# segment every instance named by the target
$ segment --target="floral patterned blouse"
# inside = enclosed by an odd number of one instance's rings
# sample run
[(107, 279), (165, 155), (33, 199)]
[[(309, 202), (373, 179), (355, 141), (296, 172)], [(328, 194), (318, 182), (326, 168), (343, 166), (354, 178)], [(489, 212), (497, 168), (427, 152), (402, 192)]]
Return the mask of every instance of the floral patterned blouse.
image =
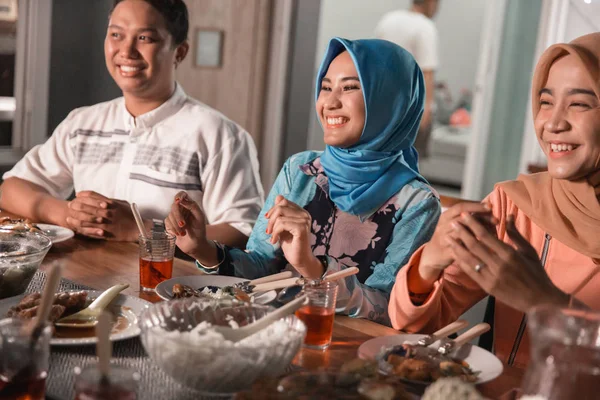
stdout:
[(206, 270), (197, 264), (205, 272), (239, 276), (252, 279), (276, 273), (286, 268), (287, 263), (279, 245), (270, 243), (270, 236), (265, 232), (268, 220), (263, 215), (273, 206), (276, 196), (280, 194), (307, 210), (312, 217), (311, 244), (314, 255), (327, 257), (328, 265), (327, 274), (354, 266), (359, 267), (359, 274), (340, 280), (336, 308), (336, 312), (355, 317), (367, 318), (390, 326), (387, 312), (389, 296), (399, 268), (407, 263), (412, 253), (431, 238), (440, 214), (439, 201), (433, 190), (423, 182), (415, 180), (406, 185), (394, 196), (378, 209), (364, 215), (356, 216), (339, 210), (328, 196), (328, 179), (320, 163), (320, 152), (309, 151), (297, 154), (288, 159), (274, 184), (248, 242), (246, 251), (227, 248), (225, 259), (218, 269)]

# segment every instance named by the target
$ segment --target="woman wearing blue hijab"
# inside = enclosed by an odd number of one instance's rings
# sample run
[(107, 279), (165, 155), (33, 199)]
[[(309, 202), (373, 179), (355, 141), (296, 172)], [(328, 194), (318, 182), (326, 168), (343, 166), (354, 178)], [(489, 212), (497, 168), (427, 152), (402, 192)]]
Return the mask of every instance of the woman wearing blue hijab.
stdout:
[(334, 37), (330, 42), (317, 77), (316, 110), (324, 129), (325, 152), (306, 151), (295, 155), (287, 160), (274, 185), (249, 240), (246, 252), (221, 246), (206, 239), (206, 219), (200, 207), (183, 192), (178, 195), (166, 223), (167, 229), (176, 235), (178, 246), (197, 260), (197, 266), (205, 272), (240, 276), (251, 279), (277, 273), (288, 265), (306, 278), (317, 278), (355, 265), (361, 272), (341, 281), (335, 311), (355, 317), (361, 317), (388, 324), (387, 303), (399, 267), (407, 262), (413, 252), (430, 239), (440, 214), (439, 201), (418, 171), (418, 157), (413, 145), (422, 115), (425, 96), (422, 72), (410, 54), (395, 44), (381, 40), (348, 40)]

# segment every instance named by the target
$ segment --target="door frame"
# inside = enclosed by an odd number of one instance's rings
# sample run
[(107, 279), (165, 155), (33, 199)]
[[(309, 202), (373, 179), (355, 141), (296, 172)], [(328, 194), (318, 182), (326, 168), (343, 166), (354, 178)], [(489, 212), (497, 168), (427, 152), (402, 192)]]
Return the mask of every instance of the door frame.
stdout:
[(283, 144), (283, 131), (285, 122), (286, 104), (283, 100), (287, 97), (289, 90), (288, 85), (291, 42), (291, 34), (293, 27), (293, 18), (297, 0), (277, 1), (273, 1), (273, 8), (271, 12), (271, 30), (269, 48), (269, 58), (267, 70), (263, 119), (262, 124), (263, 128), (259, 151), (261, 163), (260, 168), (261, 181), (266, 192), (269, 191), (281, 167), (282, 162), (281, 151)]
[(502, 37), (508, 0), (496, 0), (488, 2), (484, 15), (482, 38), (480, 44), (480, 56), (478, 64), (473, 102), (473, 112), (471, 130), (471, 138), (466, 153), (461, 194), (462, 198), (473, 200), (481, 200), (483, 186), (485, 158), (490, 134), (490, 126), (493, 109), (493, 102), (496, 83), (495, 78), (497, 74), (502, 44)]
[(49, 94), (49, 88), (52, 11), (53, 0), (42, 1), (36, 0), (18, 0), (17, 38), (15, 69), (15, 88), (16, 108), (13, 123), (13, 150), (19, 152), (26, 152), (32, 147), (47, 140), (47, 125)]
[[(532, 71), (532, 75), (538, 60), (543, 52), (553, 44), (565, 41), (565, 35), (570, 6), (571, 2), (563, 0), (547, 0), (542, 3), (542, 11), (538, 33), (535, 57), (535, 61)], [(520, 173), (527, 173), (529, 165), (545, 165), (547, 162), (546, 157), (539, 145), (533, 123), (532, 118), (526, 118), (523, 130), (523, 135), (522, 148), (519, 167)], [(532, 99), (530, 91), (528, 104), (531, 104)]]

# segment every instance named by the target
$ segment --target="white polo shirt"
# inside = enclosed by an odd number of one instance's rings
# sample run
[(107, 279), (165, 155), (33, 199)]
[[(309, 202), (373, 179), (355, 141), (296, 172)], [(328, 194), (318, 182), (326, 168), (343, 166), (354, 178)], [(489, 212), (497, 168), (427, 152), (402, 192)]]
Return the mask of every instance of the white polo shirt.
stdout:
[(32, 149), (2, 178), (16, 177), (30, 181), (44, 188), (53, 196), (65, 199), (74, 191), (93, 190), (107, 197), (137, 203), (143, 217), (164, 219), (168, 214), (176, 193), (184, 189), (203, 207), (210, 224), (227, 223), (249, 236), (263, 204), (264, 194), (260, 180), (256, 148), (250, 135), (239, 126), (217, 111), (186, 95), (179, 84), (177, 89), (171, 98), (155, 110), (134, 118), (126, 109), (124, 98), (76, 109), (58, 126), (47, 142)]
[(432, 20), (428, 18), (423, 14), (408, 10), (395, 10), (384, 15), (378, 24), (375, 30), (375, 34), (377, 38), (387, 40), (397, 44), (411, 53), (422, 70), (436, 70), (439, 64), (438, 53), (438, 35), (436, 27)]

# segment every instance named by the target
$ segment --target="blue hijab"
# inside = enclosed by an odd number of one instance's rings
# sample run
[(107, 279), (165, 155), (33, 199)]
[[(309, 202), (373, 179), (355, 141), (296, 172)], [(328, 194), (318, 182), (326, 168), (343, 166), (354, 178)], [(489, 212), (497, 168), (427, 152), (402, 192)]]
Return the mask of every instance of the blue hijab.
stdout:
[(359, 142), (347, 148), (327, 146), (320, 160), (329, 181), (329, 195), (338, 208), (353, 215), (363, 215), (377, 210), (406, 184), (415, 178), (427, 182), (418, 172), (418, 154), (413, 146), (424, 109), (425, 91), (423, 74), (411, 54), (402, 48), (388, 41), (375, 39), (353, 41), (334, 37), (330, 42), (316, 79), (316, 97), (318, 98), (322, 81), (333, 59), (344, 51), (348, 51), (356, 67), (361, 84), (365, 105), (365, 124)]

